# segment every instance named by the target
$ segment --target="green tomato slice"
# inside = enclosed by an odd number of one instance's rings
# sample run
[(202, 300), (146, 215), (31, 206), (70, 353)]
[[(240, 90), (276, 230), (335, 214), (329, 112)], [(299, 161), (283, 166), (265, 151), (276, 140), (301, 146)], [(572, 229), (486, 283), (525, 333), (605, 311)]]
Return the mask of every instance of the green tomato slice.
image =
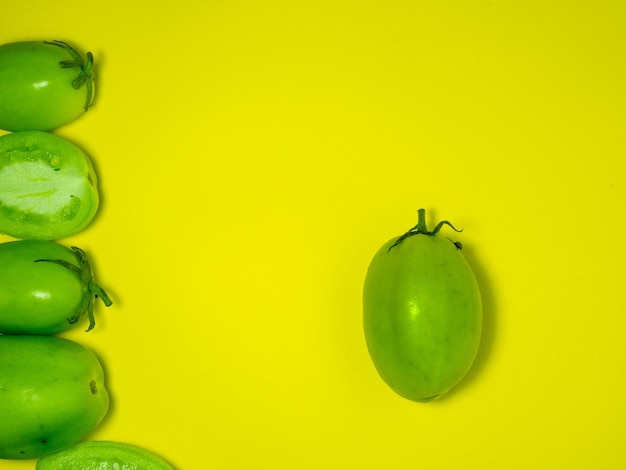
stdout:
[(84, 229), (90, 222), (97, 211), (99, 200), (96, 174), (90, 161), (82, 150), (61, 137), (41, 131), (19, 131), (0, 137), (0, 220), (0, 232), (15, 238), (53, 240), (70, 236)]
[(36, 470), (74, 470), (78, 469), (85, 470), (117, 469), (122, 470), (175, 470), (172, 466), (159, 456), (143, 448), (126, 443), (111, 441), (86, 441), (74, 445), (52, 454), (40, 458), (36, 464)]

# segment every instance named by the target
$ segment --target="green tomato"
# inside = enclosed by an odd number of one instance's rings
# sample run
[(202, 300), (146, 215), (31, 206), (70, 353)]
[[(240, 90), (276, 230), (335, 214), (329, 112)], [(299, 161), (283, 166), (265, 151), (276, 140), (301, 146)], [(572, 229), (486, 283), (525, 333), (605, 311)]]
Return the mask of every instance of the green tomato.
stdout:
[(86, 228), (96, 214), (99, 203), (96, 174), (89, 159), (82, 150), (63, 138), (46, 132), (36, 131), (21, 131), (0, 136), (0, 220), (0, 232), (15, 238), (53, 240), (73, 235)]
[(93, 56), (89, 51), (85, 59), (67, 43), (60, 41), (25, 41), (0, 45), (0, 129), (11, 131), (28, 130), (51, 130), (74, 120), (88, 109), (94, 99), (94, 80), (92, 76)]
[(105, 291), (95, 283), (90, 263), (84, 251), (77, 247), (68, 248), (52, 241), (36, 240), (19, 240), (0, 244), (0, 334), (34, 334), (45, 335), (56, 334), (67, 330), (78, 324), (85, 316), (89, 318), (88, 332), (94, 327), (95, 321), (93, 311), (94, 301), (97, 296), (109, 307), (112, 303)]
[(54, 336), (10, 335), (0, 335), (0, 424), (0, 459), (34, 459), (62, 449), (81, 440), (98, 425), (108, 411), (109, 399), (104, 384), (103, 370), (99, 361), (92, 351), (78, 343)]
[(383, 245), (371, 261), (365, 280), (363, 292), (363, 325), (368, 352), (379, 374), (386, 384), (399, 395), (416, 402), (428, 402), (440, 397), (457, 384), (466, 374), (473, 362), (479, 346), (482, 326), (482, 302), (476, 278), (461, 252), (461, 245), (437, 234), (445, 224), (455, 229), (449, 222), (443, 221), (432, 231), (427, 231), (424, 210), (420, 208), (418, 224), (402, 236), (393, 238)]
[(126, 443), (110, 441), (85, 441), (41, 458), (37, 461), (36, 470), (97, 470), (108, 469), (131, 470), (135, 469), (148, 470), (175, 470), (170, 464), (155, 454), (143, 448)]

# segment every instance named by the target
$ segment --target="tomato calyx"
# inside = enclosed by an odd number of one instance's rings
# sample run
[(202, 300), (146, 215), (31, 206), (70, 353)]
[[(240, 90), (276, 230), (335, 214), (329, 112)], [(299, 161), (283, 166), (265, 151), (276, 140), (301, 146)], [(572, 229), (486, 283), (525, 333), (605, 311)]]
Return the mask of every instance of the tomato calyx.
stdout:
[(72, 246), (71, 248), (77, 258), (79, 267), (65, 260), (55, 259), (39, 259), (34, 262), (50, 262), (61, 266), (67, 269), (77, 276), (83, 288), (83, 298), (81, 307), (79, 312), (76, 316), (69, 319), (70, 323), (75, 323), (86, 314), (89, 319), (89, 326), (86, 331), (90, 331), (95, 327), (94, 308), (95, 299), (100, 298), (107, 308), (112, 305), (112, 301), (104, 289), (95, 282), (91, 265), (85, 252), (76, 246)]
[[(387, 251), (388, 252), (393, 248), (398, 245), (408, 237), (420, 234), (431, 236), (437, 235), (440, 230), (445, 226), (448, 226), (457, 232), (462, 232), (462, 229), (456, 229), (449, 221), (445, 220), (438, 223), (432, 231), (428, 231), (426, 222), (425, 209), (422, 208), (418, 210), (418, 223), (401, 236), (391, 245)], [(451, 242), (459, 249), (463, 248), (461, 242), (455, 242), (451, 240)]]
[(92, 77), (93, 61), (93, 54), (87, 51), (85, 60), (72, 46), (65, 42), (57, 40), (43, 42), (46, 44), (57, 46), (61, 48), (71, 55), (72, 59), (59, 61), (60, 68), (70, 68), (78, 70), (78, 74), (71, 83), (72, 87), (78, 91), (84, 84), (87, 89), (87, 95), (84, 107), (85, 112), (90, 107), (93, 101), (94, 94)]

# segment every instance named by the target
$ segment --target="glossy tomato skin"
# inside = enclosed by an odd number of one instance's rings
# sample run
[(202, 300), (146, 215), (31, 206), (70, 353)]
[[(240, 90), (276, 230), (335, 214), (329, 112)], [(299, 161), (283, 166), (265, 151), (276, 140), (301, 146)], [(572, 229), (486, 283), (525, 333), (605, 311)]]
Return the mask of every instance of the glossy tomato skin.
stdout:
[(52, 130), (72, 121), (85, 112), (93, 101), (94, 80), (92, 75), (93, 57), (89, 53), (85, 59), (68, 44), (60, 41), (23, 41), (0, 45), (0, 129), (11, 131), (28, 130)]
[(108, 411), (109, 399), (104, 382), (104, 373), (99, 361), (92, 351), (80, 344), (66, 339), (53, 336), (42, 336), (0, 335), (0, 424), (0, 459), (35, 459), (74, 444), (83, 438), (99, 424)]
[(47, 132), (37, 131), (20, 131), (0, 136), (0, 219), (0, 232), (15, 238), (54, 240), (68, 237), (81, 231), (87, 227), (95, 215), (99, 205), (99, 195), (96, 173), (89, 158), (80, 148), (62, 137)]
[(100, 296), (106, 305), (110, 305), (111, 301), (103, 290), (94, 282), (92, 272), (85, 253), (77, 247), (69, 248), (51, 241), (33, 240), (19, 240), (0, 244), (0, 334), (27, 334), (48, 335), (60, 333), (74, 327), (87, 317), (93, 322), (93, 303), (96, 296)]
[(459, 382), (471, 367), (479, 346), (482, 326), (482, 303), (477, 281), (459, 246), (439, 235), (416, 234), (399, 241), (396, 236), (380, 248), (371, 262), (365, 280), (363, 295), (363, 324), (368, 351), (379, 374), (391, 389), (405, 398), (419, 402), (431, 401), (443, 395)]

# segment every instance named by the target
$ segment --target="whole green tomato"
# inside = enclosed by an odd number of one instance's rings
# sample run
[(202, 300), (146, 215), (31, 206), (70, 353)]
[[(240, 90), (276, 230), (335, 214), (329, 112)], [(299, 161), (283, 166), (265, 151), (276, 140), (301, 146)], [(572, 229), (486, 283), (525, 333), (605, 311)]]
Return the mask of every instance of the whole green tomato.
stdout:
[(99, 297), (107, 307), (113, 303), (104, 290), (95, 283), (90, 263), (84, 251), (77, 247), (69, 248), (51, 241), (37, 240), (19, 240), (0, 243), (0, 333), (9, 334), (32, 334), (47, 335), (60, 333), (69, 329), (76, 325), (86, 316), (89, 320), (88, 332), (94, 327), (95, 322), (93, 310), (95, 297)]
[(400, 237), (395, 237), (383, 245), (371, 261), (365, 280), (363, 292), (363, 324), (367, 348), (378, 373), (391, 389), (405, 398), (419, 402), (431, 401), (445, 394), (463, 378), (473, 363), (479, 346), (482, 327), (482, 304), (478, 285), (472, 270), (461, 253), (461, 245), (437, 234), (444, 225), (453, 226), (447, 221), (440, 222), (432, 232), (427, 230), (424, 210), (420, 208), (418, 224)]
[(62, 449), (81, 440), (98, 425), (108, 411), (109, 399), (104, 383), (103, 370), (99, 361), (92, 351), (80, 344), (66, 339), (53, 336), (25, 335), (0, 335), (0, 434), (0, 459), (34, 459)]
[(37, 461), (36, 470), (95, 470), (112, 469), (129, 470), (133, 469), (150, 470), (175, 470), (170, 464), (155, 454), (141, 447), (121, 442), (109, 441), (84, 441), (43, 457)]
[(0, 136), (0, 232), (15, 238), (53, 240), (67, 237), (75, 234), (86, 228), (96, 214), (99, 203), (96, 174), (90, 160), (82, 150), (62, 137), (40, 131), (21, 131)]
[(74, 120), (88, 109), (92, 103), (94, 94), (94, 80), (92, 74), (93, 56), (89, 51), (84, 59), (71, 45), (61, 41), (24, 41), (0, 45), (0, 129), (11, 131), (28, 130), (51, 130)]

